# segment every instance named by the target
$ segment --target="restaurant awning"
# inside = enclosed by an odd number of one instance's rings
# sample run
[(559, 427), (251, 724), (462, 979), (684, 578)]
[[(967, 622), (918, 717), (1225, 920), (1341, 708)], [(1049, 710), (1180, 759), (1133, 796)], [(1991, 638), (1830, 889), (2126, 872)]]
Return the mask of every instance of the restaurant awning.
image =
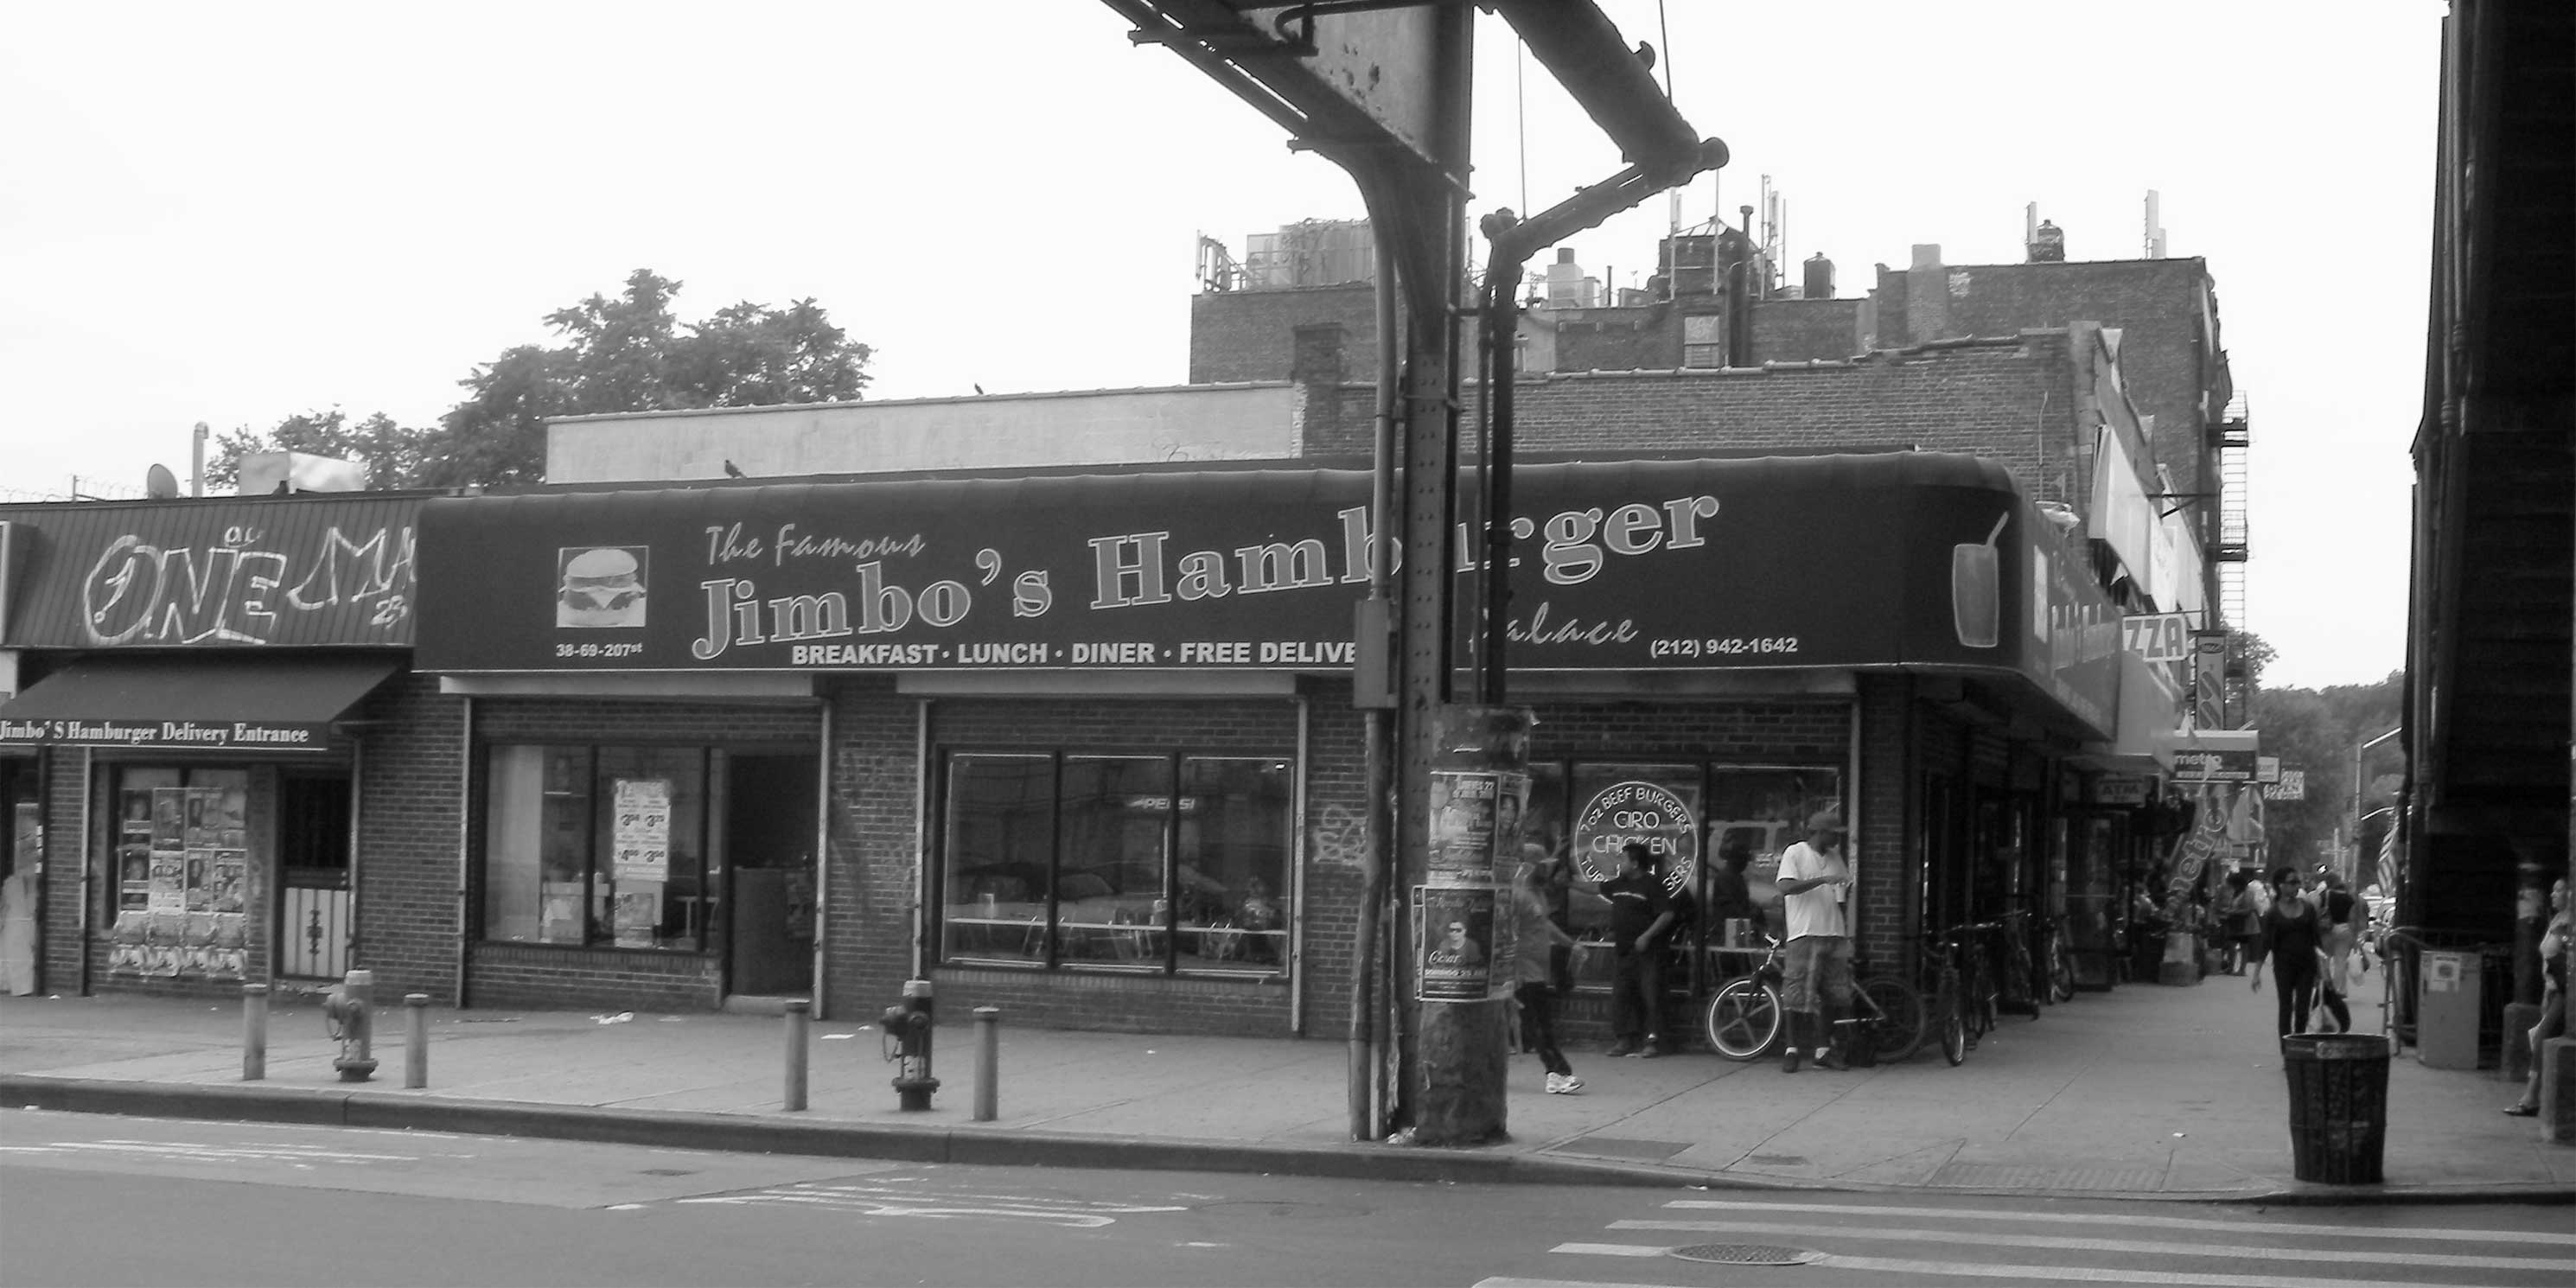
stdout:
[(0, 745), (108, 746), (158, 750), (310, 752), (329, 750), (332, 724), (403, 665), (398, 659), (382, 658), (193, 656), (87, 658), (43, 679), (0, 707)]

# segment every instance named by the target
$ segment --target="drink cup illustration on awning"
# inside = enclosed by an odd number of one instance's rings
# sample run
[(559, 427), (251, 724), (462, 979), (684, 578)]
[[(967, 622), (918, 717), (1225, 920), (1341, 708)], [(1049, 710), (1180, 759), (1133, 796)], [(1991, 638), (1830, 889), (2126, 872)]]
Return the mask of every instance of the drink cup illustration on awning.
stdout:
[(1960, 644), (1972, 648), (1993, 648), (1998, 645), (2001, 599), (2000, 551), (1997, 542), (2010, 517), (2009, 511), (1999, 517), (1986, 540), (1982, 544), (1962, 543), (1953, 546), (1952, 585), (1955, 628)]

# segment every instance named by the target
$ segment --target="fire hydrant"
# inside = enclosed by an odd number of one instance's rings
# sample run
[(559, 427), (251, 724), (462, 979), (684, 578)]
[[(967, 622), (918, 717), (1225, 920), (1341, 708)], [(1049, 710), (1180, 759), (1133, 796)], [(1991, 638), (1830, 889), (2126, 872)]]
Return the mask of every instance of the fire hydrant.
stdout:
[(371, 997), (373, 978), (370, 970), (354, 969), (347, 972), (343, 983), (326, 994), (323, 1007), (327, 1035), (341, 1042), (341, 1052), (332, 1062), (342, 1081), (359, 1082), (368, 1080), (378, 1065), (371, 1052), (372, 1038)]
[(931, 1109), (931, 1097), (941, 1084), (932, 1074), (933, 992), (930, 980), (915, 979), (905, 982), (901, 1004), (886, 1009), (881, 1018), (885, 1059), (898, 1064), (898, 1072), (891, 1085), (899, 1092), (899, 1108), (908, 1111), (925, 1111)]

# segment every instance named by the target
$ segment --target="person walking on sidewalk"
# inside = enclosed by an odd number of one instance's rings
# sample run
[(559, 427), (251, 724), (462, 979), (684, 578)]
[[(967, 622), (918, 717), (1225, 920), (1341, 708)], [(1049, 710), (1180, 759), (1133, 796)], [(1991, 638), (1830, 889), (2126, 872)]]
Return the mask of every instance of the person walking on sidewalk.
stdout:
[[(2305, 1033), (2319, 978), (2325, 926), (2321, 911), (2301, 893), (2301, 878), (2296, 869), (2285, 866), (2274, 870), (2272, 904), (2264, 916), (2266, 954), (2275, 974), (2278, 1032), (2284, 1036)], [(2250, 989), (2260, 991), (2264, 961), (2258, 959), (2253, 970)]]
[(1614, 960), (1612, 1021), (1616, 1040), (1608, 1055), (1652, 1058), (1661, 1054), (1661, 979), (1662, 937), (1675, 920), (1656, 860), (1646, 844), (1631, 841), (1624, 846), (1622, 874), (1601, 885), (1600, 892), (1609, 901)]
[(1537, 1053), (1546, 1069), (1545, 1090), (1551, 1094), (1573, 1094), (1584, 1086), (1560, 1050), (1554, 1028), (1555, 995), (1553, 961), (1556, 947), (1573, 945), (1573, 937), (1553, 921), (1547, 897), (1549, 873), (1544, 862), (1525, 862), (1512, 895), (1516, 932), (1516, 999), (1519, 1004), (1523, 1045)]
[(1807, 839), (1789, 846), (1782, 856), (1774, 883), (1784, 896), (1786, 941), (1781, 999), (1788, 1042), (1782, 1065), (1784, 1072), (1798, 1072), (1811, 1048), (1820, 1067), (1838, 1070), (1847, 1068), (1835, 1022), (1849, 1007), (1852, 987), (1851, 966), (1853, 953), (1843, 900), (1851, 885), (1851, 870), (1844, 852), (1844, 823), (1838, 810), (1817, 811), (1807, 822)]
[(2321, 877), (2323, 888), (2320, 900), (2324, 920), (2323, 967), (2317, 1003), (2334, 1019), (2337, 1033), (2349, 1033), (2353, 1027), (2346, 999), (2350, 990), (2352, 954), (2360, 935), (2354, 916), (2361, 905), (2339, 874), (2328, 872)]
[(2541, 1044), (2567, 1032), (2571, 956), (2576, 956), (2576, 928), (2571, 928), (2570, 889), (2567, 878), (2556, 880), (2550, 894), (2553, 916), (2543, 933), (2539, 947), (2546, 984), (2539, 1019), (2530, 1032), (2530, 1072), (2518, 1103), (2502, 1111), (2509, 1116), (2530, 1117), (2538, 1114), (2542, 1069)]

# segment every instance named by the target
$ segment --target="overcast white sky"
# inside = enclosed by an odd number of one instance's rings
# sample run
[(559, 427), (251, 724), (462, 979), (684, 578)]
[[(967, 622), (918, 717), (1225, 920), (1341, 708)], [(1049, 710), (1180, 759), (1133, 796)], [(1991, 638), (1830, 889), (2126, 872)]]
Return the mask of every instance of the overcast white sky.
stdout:
[[(1184, 380), (1195, 234), (1242, 240), (1294, 220), (1362, 215), (1349, 180), (1164, 50), (1130, 47), (1116, 15), (1089, 0), (798, 3), (46, 4), (0, 4), (0, 500), (84, 491), (134, 496), (152, 462), (187, 474), (190, 424), (259, 427), (330, 405), (426, 425), (458, 399), (457, 381), (511, 344), (549, 340), (540, 317), (648, 267), (683, 282), (681, 316), (811, 296), (876, 353), (872, 398), (1172, 384)], [(1684, 222), (1754, 202), (1762, 175), (1788, 197), (1788, 259), (1827, 253), (1847, 295), (1928, 242), (1952, 265), (2019, 261), (2025, 202), (2065, 228), (2070, 260), (2140, 255), (2144, 193), (2159, 190), (2170, 255), (2208, 258), (2253, 432), (2247, 624), (2279, 648), (2275, 684), (2373, 681), (2402, 665), (2410, 443), (2420, 405), (2439, 0), (2166, 0), (2133, 4), (1606, 1), (1625, 34), (1663, 47), (1683, 114), (1732, 147), (1732, 165), (1686, 195)], [(1516, 44), (1500, 19), (1480, 18), (1476, 212), (1542, 207), (1619, 167), (1615, 151), (1532, 61), (1515, 96)], [(1582, 264), (1633, 285), (1668, 217), (1662, 199), (1572, 243)]]

